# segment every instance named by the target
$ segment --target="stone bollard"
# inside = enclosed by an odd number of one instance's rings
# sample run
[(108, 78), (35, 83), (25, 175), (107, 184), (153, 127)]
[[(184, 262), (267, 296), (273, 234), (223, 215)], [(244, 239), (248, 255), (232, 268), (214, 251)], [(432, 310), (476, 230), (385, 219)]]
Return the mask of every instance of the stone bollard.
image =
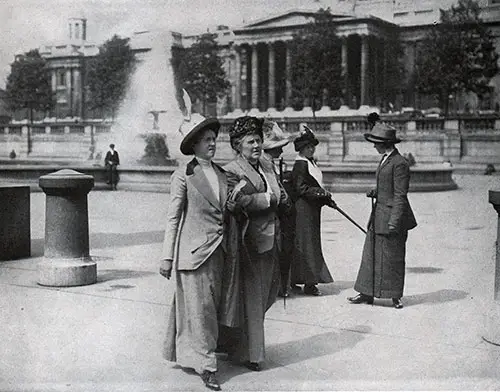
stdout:
[(486, 330), (483, 337), (485, 341), (496, 345), (500, 345), (500, 191), (493, 191), (489, 190), (489, 201), (495, 209), (498, 215), (497, 231), (496, 250), (495, 272), (494, 279), (494, 291), (493, 302), (489, 308), (488, 313), (486, 316)]
[(91, 260), (89, 253), (88, 207), (87, 196), (94, 185), (94, 177), (68, 169), (64, 169), (39, 177), (39, 185), (46, 195), (46, 214), (44, 260), (38, 264), (38, 284), (46, 286), (54, 286), (59, 287), (88, 285), (97, 282), (97, 272), (96, 263)]

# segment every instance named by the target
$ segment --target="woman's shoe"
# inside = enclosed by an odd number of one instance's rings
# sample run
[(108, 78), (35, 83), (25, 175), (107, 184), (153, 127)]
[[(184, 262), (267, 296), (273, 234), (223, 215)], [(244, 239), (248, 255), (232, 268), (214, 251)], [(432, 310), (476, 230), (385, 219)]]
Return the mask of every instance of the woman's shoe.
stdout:
[(301, 287), (296, 284), (291, 284), (291, 291), (297, 293), (302, 291)]
[(220, 391), (221, 389), (220, 385), (216, 377), (215, 372), (211, 372), (206, 370), (200, 375), (206, 387), (212, 390), (216, 391)]
[(255, 362), (246, 362), (245, 365), (247, 368), (253, 371), (260, 371), (261, 369), (261, 367), (259, 363)]
[(347, 300), (351, 303), (356, 304), (360, 304), (364, 303), (372, 305), (374, 302), (374, 298), (371, 296), (366, 295), (362, 294), (359, 294), (353, 297), (348, 297)]
[(393, 298), (392, 300), (394, 308), (399, 309), (403, 308), (403, 304), (401, 300), (401, 298)]
[(320, 290), (314, 285), (305, 285), (304, 288), (304, 294), (316, 296), (321, 296), (322, 294)]

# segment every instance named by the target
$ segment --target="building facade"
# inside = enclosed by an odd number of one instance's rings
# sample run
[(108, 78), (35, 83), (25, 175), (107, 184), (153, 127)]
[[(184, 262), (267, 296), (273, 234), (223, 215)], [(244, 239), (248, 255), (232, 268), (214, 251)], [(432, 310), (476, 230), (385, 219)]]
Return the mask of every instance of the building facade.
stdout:
[[(353, 109), (364, 108), (399, 109), (403, 107), (426, 108), (437, 105), (432, 98), (418, 95), (415, 90), (413, 74), (418, 43), (424, 38), (430, 26), (439, 21), (440, 9), (448, 9), (457, 0), (332, 0), (328, 2), (324, 0), (307, 9), (290, 10), (234, 28), (222, 26), (216, 30), (225, 69), (231, 86), (226, 97), (218, 103), (215, 114), (221, 116), (228, 114), (237, 115), (243, 112), (266, 112), (270, 114), (286, 110), (291, 111), (290, 49), (288, 45), (298, 31), (312, 21), (317, 9), (330, 7), (337, 32), (342, 41), (340, 53), (345, 88), (341, 105)], [(75, 18), (68, 21), (68, 37), (64, 42), (40, 46), (40, 53), (47, 61), (51, 74), (52, 88), (56, 97), (56, 108), (49, 114), (38, 113), (38, 118), (77, 120), (99, 119), (100, 114), (89, 110), (89, 97), (86, 86), (86, 75), (88, 64), (98, 52), (98, 45), (87, 41), (87, 21), (82, 18)], [(396, 96), (389, 96), (386, 89), (388, 48), (391, 41), (397, 38), (403, 43), (406, 74), (403, 93)], [(496, 75), (490, 83), (490, 94), (481, 101), (471, 94), (452, 98), (451, 109), (460, 110), (467, 106), (472, 109), (494, 109), (500, 107), (500, 76)], [(481, 0), (482, 16), (494, 37), (497, 50), (500, 54), (500, 0)], [(150, 49), (150, 44), (144, 44), (144, 33), (131, 35), (131, 46), (141, 60)], [(190, 46), (197, 37), (173, 33), (172, 45)]]

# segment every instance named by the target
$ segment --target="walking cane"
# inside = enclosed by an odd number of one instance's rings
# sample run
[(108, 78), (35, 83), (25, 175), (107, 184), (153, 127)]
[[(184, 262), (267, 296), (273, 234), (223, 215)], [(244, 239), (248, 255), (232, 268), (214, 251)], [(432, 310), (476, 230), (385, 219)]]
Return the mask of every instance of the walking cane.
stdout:
[(371, 199), (372, 212), (371, 210), (371, 216), (370, 223), (371, 221), (372, 239), (372, 296), (374, 299), (375, 295), (375, 242), (376, 238), (374, 225), (375, 213), (375, 199), (373, 196)]
[(366, 230), (365, 230), (356, 222), (346, 213), (337, 205), (330, 207), (336, 210), (340, 213), (347, 219), (352, 223), (365, 234), (367, 234)]

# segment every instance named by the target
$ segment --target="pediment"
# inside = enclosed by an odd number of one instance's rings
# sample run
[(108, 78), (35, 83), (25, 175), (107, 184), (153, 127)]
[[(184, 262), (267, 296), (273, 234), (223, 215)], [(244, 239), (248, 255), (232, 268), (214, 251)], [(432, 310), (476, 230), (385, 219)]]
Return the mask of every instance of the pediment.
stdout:
[[(313, 21), (316, 11), (290, 11), (276, 16), (270, 17), (253, 22), (242, 27), (241, 29), (275, 28), (284, 27), (294, 26), (306, 24)], [(341, 14), (337, 15), (332, 15), (332, 19), (336, 19), (349, 17), (349, 15)]]

